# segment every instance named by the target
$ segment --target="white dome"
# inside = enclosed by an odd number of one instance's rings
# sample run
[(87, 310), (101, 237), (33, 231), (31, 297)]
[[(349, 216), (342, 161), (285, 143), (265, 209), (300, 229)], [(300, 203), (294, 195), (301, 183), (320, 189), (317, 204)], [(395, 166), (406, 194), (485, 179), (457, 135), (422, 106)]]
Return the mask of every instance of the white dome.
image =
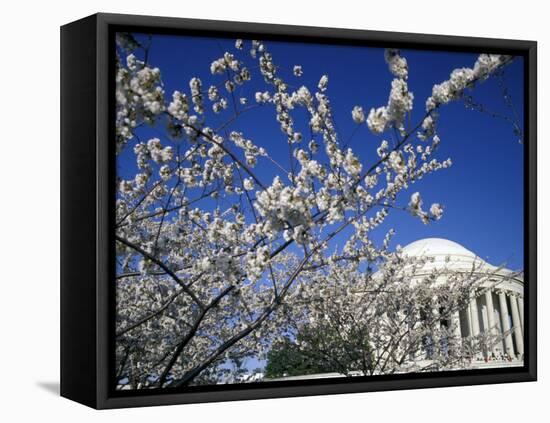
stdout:
[(476, 255), (459, 244), (450, 240), (439, 238), (427, 238), (412, 242), (403, 248), (403, 254), (410, 256), (427, 256), (431, 257), (438, 256), (464, 256), (470, 258), (476, 258)]

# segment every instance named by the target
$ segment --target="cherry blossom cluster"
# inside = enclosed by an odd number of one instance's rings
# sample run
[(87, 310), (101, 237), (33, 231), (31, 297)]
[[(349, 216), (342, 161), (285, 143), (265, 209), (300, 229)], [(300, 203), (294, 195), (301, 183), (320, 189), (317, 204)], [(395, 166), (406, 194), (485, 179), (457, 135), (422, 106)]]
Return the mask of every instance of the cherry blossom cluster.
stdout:
[(411, 195), (411, 198), (408, 206), (410, 211), (412, 215), (417, 216), (421, 219), (423, 223), (428, 224), (430, 219), (437, 220), (441, 218), (443, 214), (443, 210), (442, 206), (438, 203), (433, 203), (430, 207), (428, 213), (422, 209), (423, 202), (419, 192), (416, 192)]
[(161, 83), (160, 72), (159, 68), (152, 68), (145, 63), (137, 59), (134, 54), (129, 54), (126, 59), (126, 67), (119, 66), (116, 75), (116, 88), (117, 110), (116, 119), (117, 141), (117, 149), (122, 148), (126, 142), (132, 138), (136, 127), (143, 122), (150, 124), (154, 123), (155, 119), (164, 109), (164, 91)]
[[(373, 231), (382, 230), (391, 212), (405, 211), (427, 223), (441, 219), (444, 207), (436, 201), (425, 211), (420, 192), (408, 193), (410, 185), (453, 164), (436, 156), (441, 141), (435, 131), (438, 106), (458, 97), (460, 91), (487, 77), (512, 59), (481, 55), (471, 71), (452, 71), (450, 82), (433, 86), (433, 106), (416, 126), (405, 121), (413, 106), (413, 94), (408, 90), (409, 67), (400, 51), (388, 48), (383, 57), (393, 78), (387, 105), (369, 110), (368, 116), (360, 105), (351, 111), (353, 121), (386, 138), (373, 143), (368, 130), (359, 142), (372, 143), (372, 155), (361, 157), (336, 129), (329, 91), (329, 74), (316, 75), (310, 85), (301, 83), (306, 78), (299, 63), (283, 73), (265, 44), (257, 40), (237, 40), (231, 49), (204, 66), (205, 72), (182, 83), (165, 97), (161, 71), (147, 62), (141, 45), (128, 36), (120, 36), (116, 74), (116, 108), (117, 156), (135, 164), (133, 175), (117, 178), (116, 214), (117, 288), (117, 372), (121, 387), (143, 388), (172, 387), (232, 380), (229, 368), (249, 356), (263, 357), (275, 340), (288, 331), (290, 322), (319, 322), (345, 306), (364, 311), (379, 343), (392, 338), (376, 312), (385, 305), (389, 314), (392, 297), (371, 298), (361, 306), (355, 296), (362, 277), (399, 291), (395, 299), (422, 295), (398, 286), (406, 261), (390, 251), (391, 227), (380, 244), (373, 241)], [(260, 112), (272, 116), (280, 132), (253, 137), (246, 129), (246, 118)], [(322, 300), (328, 298), (340, 308), (325, 310)], [(143, 136), (142, 125), (154, 128), (155, 136)], [(377, 279), (364, 269), (380, 268)], [(288, 151), (288, 161), (281, 161), (279, 151)], [(435, 288), (431, 285), (423, 291), (427, 297)], [(411, 199), (403, 205), (401, 192)]]
[[(404, 131), (403, 121), (406, 114), (412, 110), (414, 96), (408, 89), (407, 81), (408, 75), (408, 67), (406, 59), (401, 56), (399, 50), (393, 49), (387, 49), (385, 55), (386, 61), (390, 71), (395, 77), (392, 82), (387, 106), (380, 107), (371, 109), (366, 120), (369, 129), (375, 134), (380, 134), (390, 127), (393, 127), (401, 131)], [(356, 123), (364, 123), (363, 110), (357, 105), (352, 112), (353, 118)]]
[(449, 79), (433, 86), (432, 90), (432, 94), (426, 101), (426, 110), (428, 114), (422, 124), (422, 132), (419, 137), (425, 138), (432, 137), (435, 133), (435, 126), (438, 115), (435, 109), (452, 101), (462, 98), (463, 94), (466, 89), (473, 88), (476, 82), (480, 82), (486, 79), (492, 74), (510, 62), (513, 58), (513, 56), (492, 54), (481, 54), (476, 61), (472, 68), (458, 68), (453, 70), (450, 75)]
[(455, 316), (469, 304), (472, 291), (481, 289), (482, 283), (495, 275), (495, 270), (483, 265), (481, 261), (475, 263), (470, 271), (459, 273), (453, 270), (451, 264), (436, 268), (429, 265), (433, 259), (422, 257), (409, 257), (398, 248), (396, 252), (389, 252), (386, 241), (381, 248), (371, 248), (372, 262), (379, 263), (377, 270), (359, 268), (352, 260), (333, 262), (327, 271), (308, 273), (303, 282), (292, 292), (293, 312), (287, 314), (291, 337), (287, 334), (296, 349), (312, 360), (323, 363), (335, 372), (349, 376), (444, 370), (465, 366), (478, 353), (501, 339), (487, 332), (476, 336), (463, 337), (458, 335)]

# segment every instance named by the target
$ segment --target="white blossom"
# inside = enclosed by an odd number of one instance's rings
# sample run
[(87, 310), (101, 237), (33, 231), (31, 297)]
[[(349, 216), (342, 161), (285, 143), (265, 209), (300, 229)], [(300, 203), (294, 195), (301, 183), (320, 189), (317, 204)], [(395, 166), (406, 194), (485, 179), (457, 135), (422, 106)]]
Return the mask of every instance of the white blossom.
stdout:
[(362, 170), (362, 166), (360, 162), (357, 158), (353, 153), (352, 149), (348, 149), (346, 153), (344, 164), (344, 168), (349, 174), (353, 176), (359, 176)]
[(210, 101), (215, 101), (219, 99), (219, 93), (217, 87), (213, 86), (210, 86), (208, 90), (208, 97)]
[(400, 51), (396, 49), (385, 49), (385, 59), (388, 64), (390, 72), (395, 76), (401, 79), (407, 79), (408, 75), (408, 67), (407, 62), (405, 58), (400, 56)]
[(328, 84), (328, 77), (327, 75), (323, 75), (320, 79), (318, 85), (319, 90), (322, 92), (326, 91)]
[(375, 134), (379, 134), (385, 131), (387, 125), (389, 120), (387, 112), (386, 107), (380, 107), (377, 109), (372, 108), (369, 113), (367, 120), (367, 124), (370, 130)]
[(443, 213), (443, 209), (440, 204), (436, 203), (435, 203), (433, 204), (432, 204), (429, 211), (431, 216), (436, 220), (438, 220), (442, 217)]
[(202, 91), (201, 93), (202, 85), (200, 78), (193, 77), (190, 81), (191, 95), (192, 95), (191, 99), (195, 106), (194, 107), (195, 112), (202, 114), (204, 110), (202, 99)]
[(256, 92), (255, 95), (255, 99), (257, 103), (268, 103), (266, 102), (270, 101), (270, 95), (268, 91), (263, 91), (265, 92)]
[(360, 124), (365, 122), (365, 114), (363, 108), (360, 106), (355, 106), (352, 111), (352, 117), (355, 123)]
[(252, 179), (250, 178), (245, 178), (243, 182), (243, 186), (245, 190), (250, 191), (253, 189), (254, 189), (254, 184)]

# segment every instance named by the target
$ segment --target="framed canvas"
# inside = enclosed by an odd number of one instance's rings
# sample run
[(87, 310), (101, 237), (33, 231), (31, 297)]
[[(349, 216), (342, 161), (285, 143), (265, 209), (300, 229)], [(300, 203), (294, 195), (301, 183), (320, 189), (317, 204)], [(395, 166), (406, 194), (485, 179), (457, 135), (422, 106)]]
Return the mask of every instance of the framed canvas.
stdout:
[(536, 42), (106, 14), (97, 14), (61, 27), (61, 395), (95, 408), (108, 408), (528, 381), (536, 380)]

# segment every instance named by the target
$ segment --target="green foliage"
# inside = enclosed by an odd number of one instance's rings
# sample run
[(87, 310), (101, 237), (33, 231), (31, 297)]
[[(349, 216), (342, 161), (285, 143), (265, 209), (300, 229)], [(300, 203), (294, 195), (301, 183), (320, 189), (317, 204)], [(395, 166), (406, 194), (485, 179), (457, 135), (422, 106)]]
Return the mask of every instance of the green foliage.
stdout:
[(268, 359), (266, 367), (266, 377), (270, 378), (335, 372), (347, 375), (351, 372), (360, 371), (366, 374), (370, 374), (375, 366), (371, 347), (368, 341), (367, 332), (361, 328), (347, 328), (347, 331), (332, 321), (325, 324), (305, 325), (301, 327), (294, 342), (288, 338), (284, 338), (275, 344), (268, 354)]
[(284, 338), (278, 341), (268, 353), (267, 360), (267, 364), (265, 370), (265, 378), (272, 378), (290, 376), (305, 375), (319, 373), (323, 373), (332, 371), (323, 360), (316, 360), (300, 350), (297, 344), (292, 341), (288, 338)]

